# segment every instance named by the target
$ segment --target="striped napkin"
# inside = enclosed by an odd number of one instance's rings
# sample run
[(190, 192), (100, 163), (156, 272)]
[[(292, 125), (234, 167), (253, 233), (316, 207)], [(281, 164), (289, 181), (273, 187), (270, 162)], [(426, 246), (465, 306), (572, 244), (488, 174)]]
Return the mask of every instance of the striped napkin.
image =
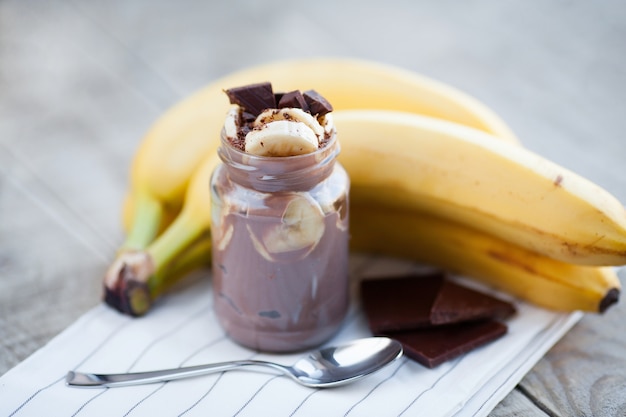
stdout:
[[(115, 388), (77, 388), (65, 386), (64, 377), (69, 370), (100, 373), (134, 372), (242, 359), (270, 360), (290, 365), (303, 354), (264, 354), (241, 347), (229, 340), (217, 323), (212, 308), (210, 273), (204, 271), (160, 300), (147, 316), (135, 319), (124, 316), (103, 305), (96, 306), (45, 346), (0, 378), (0, 415), (5, 416), (290, 416), (371, 416), (374, 409), (377, 416), (485, 416), (505, 397), (534, 365), (581, 317), (581, 313), (561, 314), (541, 309), (483, 288), (470, 281), (462, 282), (514, 302), (519, 312), (508, 321), (509, 332), (498, 340), (433, 369), (427, 369), (405, 356), (374, 374), (349, 385), (324, 389), (313, 389), (300, 386), (285, 376), (245, 371), (233, 371), (162, 383)], [(352, 278), (414, 272), (417, 266), (405, 262), (354, 256), (351, 260)], [(364, 315), (355, 296), (353, 305), (343, 327), (328, 345), (370, 335)]]

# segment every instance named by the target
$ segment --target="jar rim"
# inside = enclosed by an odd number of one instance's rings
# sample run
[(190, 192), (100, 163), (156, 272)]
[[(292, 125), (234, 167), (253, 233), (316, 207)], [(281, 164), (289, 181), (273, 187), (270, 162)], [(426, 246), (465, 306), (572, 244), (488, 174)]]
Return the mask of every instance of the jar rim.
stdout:
[(323, 147), (313, 152), (299, 155), (281, 157), (277, 156), (260, 156), (244, 152), (231, 145), (222, 129), (222, 143), (218, 150), (218, 156), (225, 165), (231, 179), (237, 182), (259, 190), (272, 191), (289, 189), (302, 190), (310, 189), (325, 178), (329, 176), (335, 164), (340, 148), (335, 131)]

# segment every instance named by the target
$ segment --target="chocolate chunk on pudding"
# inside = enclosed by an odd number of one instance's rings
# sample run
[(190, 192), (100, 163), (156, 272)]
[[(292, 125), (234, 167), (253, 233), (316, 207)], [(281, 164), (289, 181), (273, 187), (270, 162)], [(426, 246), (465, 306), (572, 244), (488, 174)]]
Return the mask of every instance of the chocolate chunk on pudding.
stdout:
[(277, 100), (278, 104), (278, 108), (299, 108), (305, 111), (309, 111), (308, 105), (302, 93), (298, 90), (293, 90), (295, 91), (288, 92), (281, 95), (279, 100)]
[(303, 95), (309, 108), (310, 113), (317, 116), (323, 116), (328, 113), (332, 112), (333, 108), (331, 104), (320, 94), (314, 90), (308, 90), (303, 93)]
[(231, 104), (236, 104), (243, 108), (245, 112), (249, 113), (255, 117), (259, 115), (264, 110), (270, 108), (276, 108), (276, 102), (271, 83), (267, 82), (263, 82), (239, 87), (235, 87), (230, 89), (224, 90), (229, 99)]

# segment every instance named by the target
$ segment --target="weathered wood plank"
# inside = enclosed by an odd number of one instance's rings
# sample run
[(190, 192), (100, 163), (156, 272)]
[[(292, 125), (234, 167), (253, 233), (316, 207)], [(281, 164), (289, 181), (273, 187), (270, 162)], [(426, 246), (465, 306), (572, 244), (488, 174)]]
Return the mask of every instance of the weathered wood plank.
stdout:
[(497, 405), (490, 415), (493, 417), (509, 417), (513, 416), (534, 417), (548, 417), (550, 416), (541, 410), (526, 396), (518, 390), (514, 390)]
[[(611, 417), (626, 415), (626, 348), (626, 305), (622, 302), (603, 315), (586, 315), (572, 331), (565, 335), (521, 382), (519, 386), (520, 390), (539, 406), (554, 415)], [(622, 286), (626, 280), (622, 277)]]

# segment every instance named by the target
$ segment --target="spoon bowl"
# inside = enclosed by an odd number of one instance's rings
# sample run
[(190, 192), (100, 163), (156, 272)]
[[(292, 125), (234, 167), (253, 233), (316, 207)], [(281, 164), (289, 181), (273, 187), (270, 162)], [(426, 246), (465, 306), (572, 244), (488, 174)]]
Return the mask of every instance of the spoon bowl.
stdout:
[(115, 387), (160, 382), (203, 375), (237, 369), (256, 370), (270, 368), (290, 377), (295, 381), (305, 386), (318, 388), (338, 386), (352, 382), (368, 375), (391, 363), (402, 355), (402, 345), (397, 341), (384, 337), (370, 337), (355, 340), (341, 345), (328, 347), (312, 352), (298, 360), (293, 366), (287, 366), (272, 362), (256, 360), (242, 360), (146, 372), (111, 374), (98, 374), (69, 371), (66, 377), (66, 385), (74, 387)]

